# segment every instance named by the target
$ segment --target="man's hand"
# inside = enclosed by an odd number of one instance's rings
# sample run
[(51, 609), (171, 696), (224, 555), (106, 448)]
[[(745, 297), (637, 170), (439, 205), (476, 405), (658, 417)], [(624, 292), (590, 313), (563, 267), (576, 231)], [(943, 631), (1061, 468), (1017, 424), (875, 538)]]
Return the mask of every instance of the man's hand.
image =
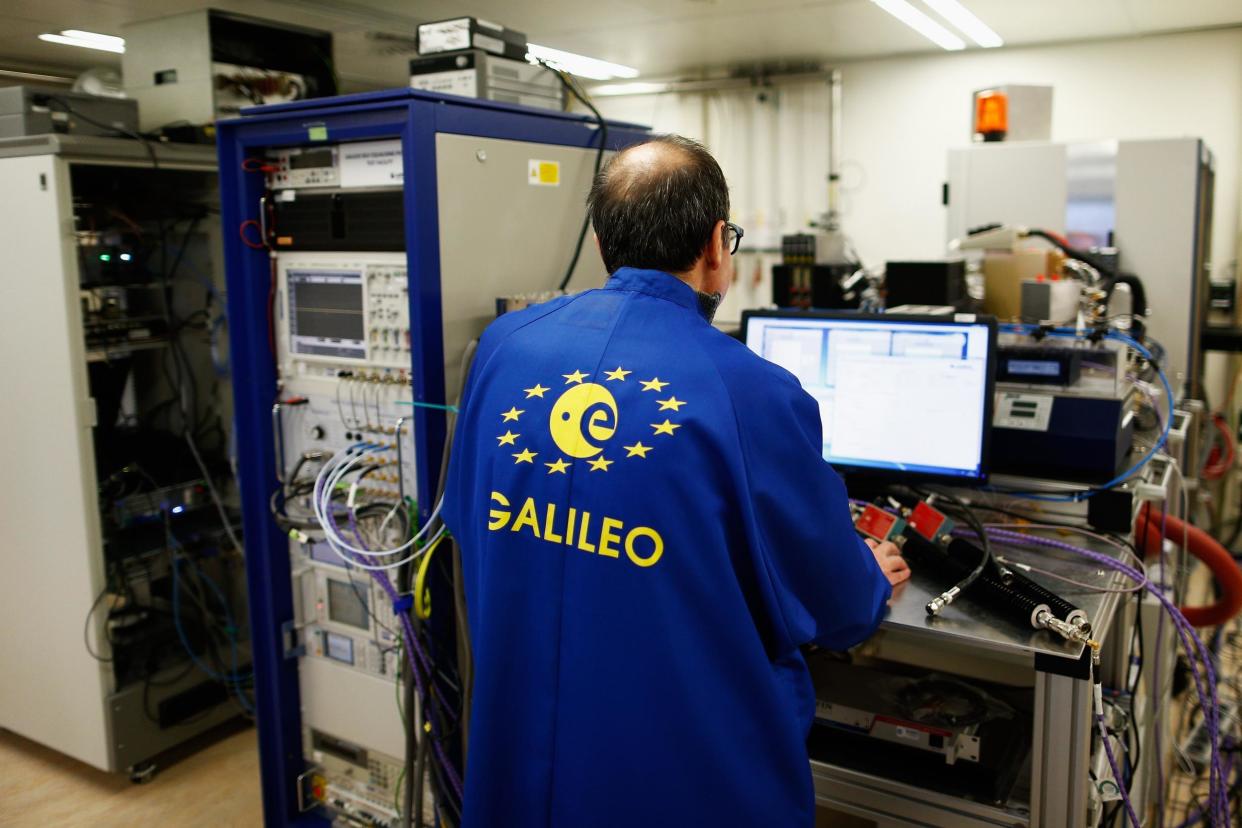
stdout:
[(909, 579), (911, 573), (908, 565), (904, 560), (899, 549), (891, 542), (880, 543), (870, 538), (865, 538), (866, 543), (871, 549), (878, 563), (891, 585), (895, 586)]

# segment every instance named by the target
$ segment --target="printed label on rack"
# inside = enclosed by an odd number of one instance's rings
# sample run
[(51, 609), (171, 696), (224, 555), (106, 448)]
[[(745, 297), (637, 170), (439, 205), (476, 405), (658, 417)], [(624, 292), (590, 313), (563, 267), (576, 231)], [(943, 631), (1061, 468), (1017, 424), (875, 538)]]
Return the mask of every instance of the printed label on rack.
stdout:
[(400, 139), (341, 144), (339, 158), (340, 186), (344, 188), (399, 185), (403, 183), (403, 160)]
[(411, 76), (410, 83), (411, 88), (427, 91), (446, 94), (454, 94), (469, 97), (476, 97), (477, 83), (477, 70), (472, 68)]
[(533, 186), (560, 186), (560, 162), (531, 159), (528, 162), (528, 183)]

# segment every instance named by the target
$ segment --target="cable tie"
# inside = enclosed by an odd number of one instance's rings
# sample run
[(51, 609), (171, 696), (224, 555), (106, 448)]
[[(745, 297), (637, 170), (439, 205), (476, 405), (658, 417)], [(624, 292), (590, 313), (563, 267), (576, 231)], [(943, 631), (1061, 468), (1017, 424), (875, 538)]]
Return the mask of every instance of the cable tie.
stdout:
[(402, 613), (408, 612), (413, 606), (413, 594), (405, 594), (397, 597), (393, 602), (393, 607), (395, 612)]

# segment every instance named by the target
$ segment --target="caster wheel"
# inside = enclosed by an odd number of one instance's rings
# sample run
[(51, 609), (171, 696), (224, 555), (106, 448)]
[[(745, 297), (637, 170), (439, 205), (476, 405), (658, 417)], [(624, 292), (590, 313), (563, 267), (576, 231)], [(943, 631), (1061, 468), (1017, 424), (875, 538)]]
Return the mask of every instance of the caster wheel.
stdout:
[(130, 768), (129, 773), (129, 778), (132, 783), (137, 785), (149, 783), (154, 777), (158, 767), (152, 762), (143, 762)]

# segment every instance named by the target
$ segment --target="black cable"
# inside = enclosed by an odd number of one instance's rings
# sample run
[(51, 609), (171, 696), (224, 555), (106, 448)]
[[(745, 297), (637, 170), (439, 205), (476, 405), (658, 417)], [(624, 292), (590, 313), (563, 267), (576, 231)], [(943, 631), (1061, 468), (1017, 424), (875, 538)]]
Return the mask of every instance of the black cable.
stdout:
[(1027, 235), (1041, 238), (1049, 242), (1067, 256), (1083, 262), (1097, 270), (1103, 276), (1116, 278), (1116, 269), (1101, 258), (1086, 251), (1070, 246), (1054, 234), (1038, 228), (1028, 228)]
[(91, 646), (89, 634), (91, 621), (100, 603), (108, 592), (110, 584), (106, 583), (92, 603), (85, 620), (83, 632), (83, 638), (85, 647), (89, 655), (97, 661), (104, 663), (110, 663), (114, 661), (114, 656), (104, 657), (95, 652)]
[[(594, 164), (593, 181), (599, 175), (607, 145), (608, 130), (606, 121), (589, 97), (568, 80), (563, 72), (540, 60), (539, 64), (555, 75), (565, 89), (592, 113), (599, 128), (600, 141)], [(566, 290), (578, 263), (585, 238), (590, 226), (589, 210), (584, 216), (570, 262), (565, 274), (557, 287), (562, 291)]]
[(950, 589), (941, 594), (939, 606), (934, 600), (926, 605), (927, 614), (934, 616), (946, 605), (971, 586), (990, 565), (997, 569), (1002, 582), (1012, 578), (1012, 573), (995, 562), (991, 552), (991, 544), (987, 533), (977, 517), (966, 503), (951, 493), (939, 492), (938, 494), (957, 506), (962, 516), (978, 535), (981, 547), (981, 557), (977, 565), (969, 573)]
[[(1140, 684), (1146, 655), (1143, 637), (1142, 622), (1142, 592), (1135, 592), (1136, 604), (1135, 629), (1131, 642), (1131, 658), (1133, 658), (1136, 645), (1138, 652), (1138, 659), (1137, 666), (1131, 686), (1127, 688), (1132, 698), (1136, 693)], [(1129, 667), (1127, 663), (1127, 672)]]

